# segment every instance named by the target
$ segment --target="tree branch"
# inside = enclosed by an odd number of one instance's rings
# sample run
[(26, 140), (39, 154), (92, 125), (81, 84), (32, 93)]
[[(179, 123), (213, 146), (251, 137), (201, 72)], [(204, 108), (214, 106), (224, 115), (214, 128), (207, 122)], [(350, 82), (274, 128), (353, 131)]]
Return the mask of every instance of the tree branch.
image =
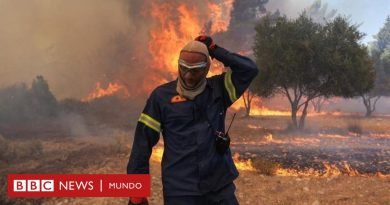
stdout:
[(289, 91), (288, 93), (288, 88), (287, 87), (283, 87), (287, 96), (290, 103), (291, 104), (293, 104), (293, 102), (291, 98)]

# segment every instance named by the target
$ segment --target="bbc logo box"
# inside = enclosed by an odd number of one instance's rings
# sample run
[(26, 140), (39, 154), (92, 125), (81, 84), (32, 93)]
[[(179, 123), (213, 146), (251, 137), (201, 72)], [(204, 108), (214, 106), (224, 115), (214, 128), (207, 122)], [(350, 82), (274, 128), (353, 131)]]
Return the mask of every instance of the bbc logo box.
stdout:
[(20, 179), (18, 180), (14, 180), (13, 183), (13, 191), (16, 192), (54, 192), (54, 180), (36, 180), (30, 179), (32, 180), (26, 180)]
[[(146, 197), (150, 196), (150, 175), (146, 174), (136, 174), (132, 175), (128, 174), (7, 174), (7, 194), (9, 198), (20, 197)], [(130, 186), (130, 184), (139, 184), (139, 188)]]

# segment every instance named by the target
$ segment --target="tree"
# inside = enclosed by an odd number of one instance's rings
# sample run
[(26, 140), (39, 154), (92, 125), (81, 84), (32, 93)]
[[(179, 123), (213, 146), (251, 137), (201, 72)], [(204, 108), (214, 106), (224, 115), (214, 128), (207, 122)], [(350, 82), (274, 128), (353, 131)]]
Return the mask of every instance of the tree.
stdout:
[(242, 98), (244, 102), (245, 110), (245, 116), (243, 117), (248, 117), (250, 116), (252, 101), (255, 96), (256, 98), (256, 92), (255, 94), (252, 90), (251, 84), (250, 87), (243, 93)]
[(381, 96), (390, 96), (390, 16), (388, 16), (384, 25), (375, 37), (377, 39), (371, 44), (370, 51), (370, 56), (374, 64), (376, 73), (375, 84), (374, 88), (369, 92), (365, 93), (361, 93), (361, 97), (364, 105), (366, 109), (366, 117), (370, 117), (376, 109), (376, 105)]
[(38, 114), (43, 117), (48, 117), (55, 116), (57, 113), (58, 109), (58, 105), (57, 101), (55, 97), (51, 92), (48, 84), (44, 77), (39, 75), (33, 80), (31, 89), (32, 105), (32, 109)]
[[(332, 96), (353, 97), (368, 91), (372, 88), (375, 73), (367, 52), (367, 48), (358, 43), (364, 35), (358, 31), (356, 25), (351, 25), (345, 18), (339, 17), (323, 25), (315, 22), (304, 13), (296, 19), (289, 20), (285, 17), (279, 17), (275, 22), (268, 17), (263, 18), (256, 27), (256, 33), (254, 51), (256, 61), (261, 69), (259, 77), (255, 82), (255, 90), (260, 96), (269, 97), (282, 92), (287, 98), (291, 106), (291, 115), (292, 127), (296, 129), (303, 129), (305, 124), (309, 102), (314, 99), (321, 96), (328, 97)], [(298, 122), (298, 112), (302, 109), (301, 115)]]
[[(305, 10), (306, 14), (315, 22), (317, 23), (324, 24), (328, 22), (333, 19), (336, 15), (337, 14), (337, 10), (333, 9), (332, 10), (328, 12), (328, 4), (326, 3), (322, 3), (322, 1), (320, 0), (316, 0), (306, 9)], [(320, 113), (322, 109), (323, 106), (328, 99), (324, 96), (320, 96), (320, 97), (313, 99), (311, 102), (313, 106), (315, 112)]]

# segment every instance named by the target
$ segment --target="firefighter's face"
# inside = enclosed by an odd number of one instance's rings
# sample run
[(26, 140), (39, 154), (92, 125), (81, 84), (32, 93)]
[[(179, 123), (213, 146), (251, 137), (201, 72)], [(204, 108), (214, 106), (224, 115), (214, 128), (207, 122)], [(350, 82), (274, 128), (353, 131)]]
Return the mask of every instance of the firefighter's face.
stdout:
[(192, 88), (196, 86), (202, 79), (206, 77), (208, 70), (208, 66), (206, 56), (200, 53), (184, 51), (180, 53), (179, 62), (179, 73), (180, 75), (187, 87)]

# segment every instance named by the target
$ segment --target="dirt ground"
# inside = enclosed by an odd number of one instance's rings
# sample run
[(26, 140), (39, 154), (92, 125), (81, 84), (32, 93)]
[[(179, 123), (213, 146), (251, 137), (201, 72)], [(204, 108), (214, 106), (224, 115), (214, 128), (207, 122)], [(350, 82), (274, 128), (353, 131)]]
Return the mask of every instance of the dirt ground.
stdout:
[[(387, 154), (390, 149), (390, 118), (385, 117), (368, 119), (347, 118), (336, 116), (321, 116), (308, 119), (308, 130), (304, 133), (294, 133), (286, 132), (286, 117), (264, 117), (244, 119), (239, 118), (235, 123), (232, 129), (233, 141), (233, 150), (240, 153), (242, 160), (264, 157), (289, 168), (299, 168), (295, 161), (307, 161), (306, 166), (315, 165), (308, 155), (313, 152), (301, 152), (299, 158), (294, 151), (303, 148), (314, 150), (326, 147), (341, 153), (346, 153), (346, 147), (353, 151), (356, 147), (373, 148), (375, 154), (369, 155), (381, 159), (375, 164), (364, 162), (364, 158), (358, 158), (357, 162), (361, 163), (365, 166), (382, 166), (383, 174), (390, 174), (386, 172), (389, 159)], [(127, 198), (67, 198), (7, 199), (5, 190), (6, 186), (6, 174), (13, 173), (124, 173), (130, 150), (132, 133), (124, 131), (101, 137), (62, 138), (14, 139), (2, 137), (2, 158), (0, 162), (1, 186), (0, 204), (123, 204), (127, 204)], [(377, 177), (374, 173), (360, 176), (349, 176), (345, 174), (324, 176), (291, 176), (265, 175), (255, 171), (240, 170), (240, 177), (235, 181), (237, 188), (236, 194), (240, 204), (273, 204), (278, 205), (301, 204), (315, 205), (326, 204), (379, 204), (390, 205), (390, 177)], [(152, 194), (149, 200), (150, 204), (155, 205), (162, 204), (162, 190), (159, 160), (151, 160), (152, 188)], [(352, 124), (358, 124), (362, 129), (361, 133), (353, 133), (347, 128)], [(270, 152), (255, 152), (267, 148)], [(351, 159), (341, 157), (340, 161), (347, 161)], [(338, 157), (333, 162), (337, 163)], [(356, 156), (346, 154), (344, 156)], [(257, 150), (253, 146), (258, 146)]]

